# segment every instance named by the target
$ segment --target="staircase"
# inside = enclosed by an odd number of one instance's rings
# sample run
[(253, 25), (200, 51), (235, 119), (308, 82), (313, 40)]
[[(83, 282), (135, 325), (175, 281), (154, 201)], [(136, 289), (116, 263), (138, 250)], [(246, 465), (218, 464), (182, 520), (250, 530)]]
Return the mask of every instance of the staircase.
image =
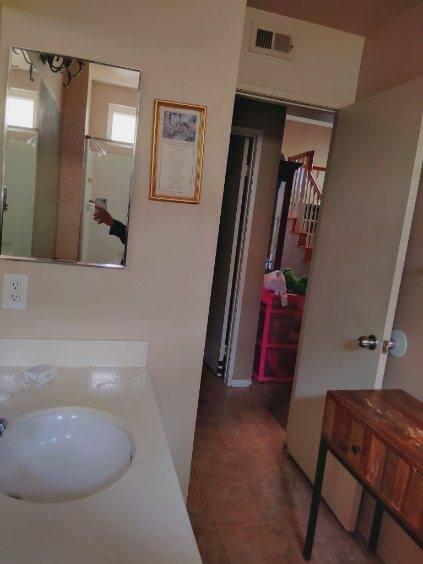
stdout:
[(289, 208), (288, 220), (290, 224), (290, 230), (298, 236), (298, 241), (297, 246), (304, 249), (304, 263), (310, 263), (312, 258), (318, 217), (321, 203), (323, 180), (325, 175), (326, 169), (322, 167), (313, 166), (314, 155), (314, 151), (309, 151), (301, 154), (288, 157), (288, 161), (294, 161), (303, 164), (295, 173), (293, 183)]

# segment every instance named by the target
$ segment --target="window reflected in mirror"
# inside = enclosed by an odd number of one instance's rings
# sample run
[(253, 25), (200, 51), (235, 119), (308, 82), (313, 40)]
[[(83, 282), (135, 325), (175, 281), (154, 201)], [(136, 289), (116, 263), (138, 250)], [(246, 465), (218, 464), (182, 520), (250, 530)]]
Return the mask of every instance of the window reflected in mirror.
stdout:
[(131, 187), (137, 127), (140, 71), (107, 65), (64, 56), (14, 48), (11, 52), (5, 108), (5, 135), (2, 192), (1, 253), (3, 257), (43, 260), (118, 267), (126, 265), (126, 251)]

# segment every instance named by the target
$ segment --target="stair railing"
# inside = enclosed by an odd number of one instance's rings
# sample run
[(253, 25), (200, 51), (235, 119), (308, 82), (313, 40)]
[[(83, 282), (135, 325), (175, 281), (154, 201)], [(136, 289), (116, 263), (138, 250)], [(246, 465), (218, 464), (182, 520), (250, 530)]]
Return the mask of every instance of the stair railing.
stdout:
[(292, 218), (299, 219), (302, 206), (303, 208), (306, 190), (307, 178), (312, 170), (314, 155), (314, 151), (309, 151), (301, 154), (288, 157), (288, 161), (292, 161), (300, 163), (302, 165), (295, 173), (293, 181), (289, 210), (289, 217)]
[(312, 168), (312, 173), (316, 182), (318, 185), (321, 192), (322, 192), (326, 171), (326, 167), (317, 166), (313, 165)]
[(288, 157), (288, 160), (292, 161), (299, 162), (303, 165), (296, 172), (294, 178), (289, 210), (289, 217), (295, 220), (295, 230), (299, 235), (299, 244), (307, 249), (312, 249), (314, 246), (315, 235), (322, 193), (317, 181), (313, 173), (314, 170), (319, 177), (327, 170), (322, 167), (313, 167), (314, 151), (309, 151), (301, 154)]
[(305, 199), (304, 212), (301, 231), (304, 235), (304, 246), (311, 249), (314, 247), (314, 243), (318, 217), (321, 200), (321, 193), (318, 185), (312, 174), (310, 173), (307, 178)]

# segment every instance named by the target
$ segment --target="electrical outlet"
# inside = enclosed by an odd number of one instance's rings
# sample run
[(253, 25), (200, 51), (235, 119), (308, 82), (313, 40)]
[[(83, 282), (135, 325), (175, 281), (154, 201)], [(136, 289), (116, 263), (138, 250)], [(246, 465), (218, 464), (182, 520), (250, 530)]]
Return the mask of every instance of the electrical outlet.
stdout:
[(22, 310), (26, 309), (27, 305), (28, 276), (23, 274), (10, 274), (8, 273), (3, 276), (2, 308), (14, 309), (18, 309)]

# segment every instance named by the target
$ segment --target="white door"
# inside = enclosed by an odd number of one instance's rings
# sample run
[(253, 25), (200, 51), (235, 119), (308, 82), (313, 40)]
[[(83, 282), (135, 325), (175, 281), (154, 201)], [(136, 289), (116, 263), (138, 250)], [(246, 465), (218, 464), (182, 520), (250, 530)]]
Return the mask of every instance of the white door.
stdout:
[[(300, 348), (287, 431), (288, 450), (310, 478), (313, 479), (319, 442), (325, 394), (328, 389), (360, 389), (381, 388), (386, 358), (381, 346), (382, 341), (390, 337), (422, 163), (422, 135), (423, 79), (419, 78), (395, 88), (381, 92), (341, 110), (336, 128), (325, 188), (300, 343)], [(348, 531), (354, 529), (361, 493), (357, 483), (330, 454), (325, 474), (323, 495)], [(360, 335), (377, 335), (379, 344), (375, 351), (359, 348), (356, 341)]]

